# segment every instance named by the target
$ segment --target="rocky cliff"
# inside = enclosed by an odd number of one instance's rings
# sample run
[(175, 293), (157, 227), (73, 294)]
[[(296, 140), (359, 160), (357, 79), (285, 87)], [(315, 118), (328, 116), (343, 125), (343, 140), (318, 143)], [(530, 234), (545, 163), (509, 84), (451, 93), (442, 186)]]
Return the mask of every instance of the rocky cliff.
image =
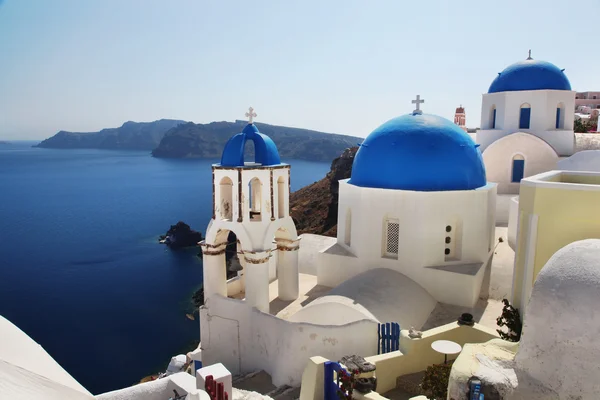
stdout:
[(115, 128), (109, 128), (96, 132), (76, 132), (60, 131), (53, 136), (33, 147), (70, 149), (81, 148), (108, 149), (139, 150), (152, 150), (157, 147), (167, 131), (176, 126), (185, 122), (180, 120), (161, 119), (153, 122), (125, 122), (121, 127)]
[[(197, 124), (191, 123), (183, 124), (172, 129), (164, 136), (159, 145), (151, 154), (156, 157), (175, 158), (220, 158), (225, 144), (233, 135), (242, 131), (247, 122), (239, 120), (235, 122), (214, 122), (207, 124)], [(303, 129), (259, 123), (255, 123), (260, 132), (270, 137), (276, 144), (282, 160), (289, 159), (300, 159), (312, 161), (328, 161), (339, 155), (344, 149), (355, 145), (360, 139), (356, 137), (327, 133)], [(253, 148), (249, 148), (248, 155), (253, 155)]]
[(358, 147), (352, 147), (343, 151), (342, 155), (333, 160), (330, 171), (324, 178), (291, 194), (290, 197), (290, 213), (296, 225), (299, 234), (304, 233), (312, 233), (335, 237), (337, 234), (337, 222), (339, 186), (338, 180), (350, 178), (352, 169), (352, 164)]

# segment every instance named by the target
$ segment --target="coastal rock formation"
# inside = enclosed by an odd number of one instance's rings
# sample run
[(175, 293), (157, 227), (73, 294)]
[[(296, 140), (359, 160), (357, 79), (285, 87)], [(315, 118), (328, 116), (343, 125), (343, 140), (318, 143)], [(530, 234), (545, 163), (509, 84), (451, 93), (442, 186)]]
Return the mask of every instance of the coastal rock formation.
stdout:
[(296, 225), (299, 234), (304, 233), (322, 234), (328, 236), (336, 236), (337, 232), (337, 222), (339, 186), (338, 180), (350, 178), (354, 159), (358, 146), (345, 149), (341, 155), (333, 160), (330, 171), (324, 178), (291, 194), (290, 197), (290, 213)]
[[(152, 153), (153, 157), (172, 158), (220, 158), (225, 144), (232, 134), (242, 131), (248, 121), (239, 121), (233, 122), (214, 122), (207, 124), (197, 124), (191, 123), (183, 124), (167, 132), (160, 144)], [(260, 132), (272, 138), (276, 145), (282, 159), (300, 159), (312, 161), (329, 161), (340, 154), (346, 148), (355, 145), (360, 139), (356, 137), (326, 133), (304, 129), (272, 125), (261, 123), (255, 123)], [(248, 155), (253, 155), (254, 147), (250, 147)]]
[(137, 150), (151, 150), (157, 147), (165, 134), (168, 130), (186, 121), (179, 120), (161, 119), (153, 122), (134, 122), (130, 121), (126, 122), (119, 128), (110, 128), (95, 132), (73, 132), (61, 131), (49, 138), (33, 147), (70, 149), (79, 148), (112, 149)]
[(181, 221), (176, 224), (171, 226), (165, 235), (160, 235), (159, 242), (165, 244), (173, 249), (196, 246), (203, 238), (201, 233), (191, 229), (190, 226)]

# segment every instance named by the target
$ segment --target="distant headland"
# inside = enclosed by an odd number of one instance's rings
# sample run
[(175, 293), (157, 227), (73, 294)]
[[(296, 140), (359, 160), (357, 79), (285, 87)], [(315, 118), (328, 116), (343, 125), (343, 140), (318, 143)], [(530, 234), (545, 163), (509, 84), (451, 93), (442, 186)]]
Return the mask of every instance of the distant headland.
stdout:
[[(147, 150), (152, 152), (152, 156), (160, 158), (220, 158), (224, 146), (231, 135), (242, 130), (247, 121), (223, 122), (214, 122), (206, 124), (198, 124), (177, 120), (162, 119), (154, 122), (127, 122), (118, 128), (110, 128), (95, 132), (73, 132), (61, 131), (33, 147), (46, 148), (77, 149), (87, 148), (117, 150)], [(261, 132), (269, 136), (275, 141), (282, 159), (298, 159), (312, 161), (329, 162), (340, 154), (345, 149), (356, 145), (361, 139), (357, 137), (322, 132), (304, 129), (258, 123), (256, 124)]]
[(96, 132), (76, 132), (60, 131), (53, 136), (33, 147), (48, 148), (73, 149), (80, 149), (84, 148), (93, 149), (128, 150), (152, 150), (157, 147), (163, 137), (168, 130), (186, 121), (179, 120), (161, 119), (153, 122), (134, 122), (130, 121), (126, 122), (120, 127), (103, 129)]
[(0, 140), (0, 145), (7, 145), (11, 144), (10, 142), (6, 141), (4, 141)]

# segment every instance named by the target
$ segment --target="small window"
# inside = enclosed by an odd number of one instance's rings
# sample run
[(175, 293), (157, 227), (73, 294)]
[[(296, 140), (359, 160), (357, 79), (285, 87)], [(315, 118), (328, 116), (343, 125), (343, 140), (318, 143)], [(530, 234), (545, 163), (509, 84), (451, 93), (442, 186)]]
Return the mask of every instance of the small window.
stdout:
[(522, 156), (518, 155), (513, 158), (512, 173), (512, 175), (511, 182), (516, 183), (518, 183), (523, 179), (524, 175), (524, 165), (525, 161)]
[(345, 236), (344, 241), (347, 246), (351, 246), (351, 210), (349, 207), (346, 212), (345, 229)]
[(594, 94), (593, 99), (596, 99), (598, 97), (595, 95)]
[(398, 220), (386, 220), (386, 235), (385, 252), (386, 256), (397, 258), (398, 254), (399, 246), (399, 224)]
[(490, 124), (491, 129), (496, 129), (496, 121), (497, 109), (494, 107), (492, 111), (491, 126)]
[(456, 220), (445, 226), (445, 236), (444, 241), (445, 243), (444, 247), (444, 251), (445, 261), (453, 261), (458, 259), (457, 252), (457, 243), (456, 238), (458, 221)]
[(523, 104), (520, 109), (519, 129), (530, 129), (531, 108), (529, 104)]
[(556, 109), (556, 119), (555, 128), (558, 129), (559, 129), (560, 125), (561, 111), (560, 107)]

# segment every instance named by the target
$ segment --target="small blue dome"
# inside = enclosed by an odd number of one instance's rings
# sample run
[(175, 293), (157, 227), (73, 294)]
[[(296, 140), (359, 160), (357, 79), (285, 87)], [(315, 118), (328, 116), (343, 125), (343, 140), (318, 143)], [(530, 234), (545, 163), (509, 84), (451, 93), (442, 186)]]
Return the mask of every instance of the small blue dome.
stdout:
[(485, 167), (478, 147), (467, 133), (450, 121), (438, 116), (422, 114), (408, 114), (390, 120), (373, 131), (360, 146), (354, 160), (350, 182), (356, 186), (376, 188), (421, 191), (442, 191), (475, 189), (486, 185)]
[(272, 139), (265, 135), (259, 132), (258, 128), (253, 124), (248, 124), (241, 133), (237, 134), (228, 140), (225, 146), (222, 154), (221, 163), (222, 166), (237, 167), (244, 167), (244, 153), (245, 145), (247, 140), (252, 140), (254, 144), (255, 154), (255, 162), (264, 166), (281, 164), (280, 157), (276, 146)]
[(493, 93), (509, 91), (550, 90), (571, 90), (570, 82), (564, 72), (552, 63), (529, 59), (512, 64), (505, 69), (494, 79), (489, 88), (488, 93)]

